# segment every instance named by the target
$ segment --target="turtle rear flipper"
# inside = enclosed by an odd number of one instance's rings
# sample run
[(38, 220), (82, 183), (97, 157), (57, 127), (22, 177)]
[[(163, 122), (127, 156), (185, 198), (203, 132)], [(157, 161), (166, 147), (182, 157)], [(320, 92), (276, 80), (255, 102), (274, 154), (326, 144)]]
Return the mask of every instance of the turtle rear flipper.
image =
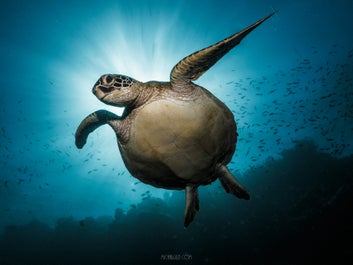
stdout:
[(187, 227), (193, 220), (196, 214), (199, 210), (199, 204), (198, 191), (196, 186), (187, 186), (186, 189), (186, 201), (184, 217), (184, 227)]
[(243, 30), (215, 44), (191, 54), (183, 59), (175, 65), (170, 74), (170, 80), (172, 84), (174, 90), (178, 91), (192, 88), (192, 86), (187, 86), (191, 81), (196, 80), (205, 72), (211, 67), (221, 58), (228, 52), (238, 44), (240, 43), (242, 39), (263, 22), (275, 13), (271, 13), (271, 14), (262, 19)]
[(226, 166), (222, 165), (218, 168), (218, 174), (217, 176), (221, 183), (225, 191), (234, 195), (239, 198), (247, 200), (251, 199), (249, 194), (246, 190), (236, 179), (230, 172), (227, 168)]
[(77, 148), (81, 149), (86, 143), (88, 135), (92, 132), (99, 127), (103, 125), (108, 124), (113, 128), (117, 135), (118, 135), (119, 126), (117, 126), (120, 117), (111, 112), (104, 110), (99, 110), (92, 113), (85, 118), (80, 124), (75, 134), (75, 143), (77, 147)]

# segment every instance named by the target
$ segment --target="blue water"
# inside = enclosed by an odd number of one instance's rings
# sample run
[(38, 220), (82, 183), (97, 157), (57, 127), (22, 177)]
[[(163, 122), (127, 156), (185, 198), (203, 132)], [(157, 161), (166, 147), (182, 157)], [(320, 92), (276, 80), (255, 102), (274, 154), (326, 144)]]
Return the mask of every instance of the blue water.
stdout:
[[(149, 264), (187, 262), (195, 264), (276, 264), (296, 264), (291, 262), (325, 257), (325, 249), (338, 240), (334, 235), (352, 236), (352, 217), (353, 203), (350, 195), (353, 189), (353, 47), (352, 20), (353, 2), (348, 0), (252, 1), (70, 1), (2, 1), (0, 5), (0, 88), (0, 224), (1, 260), (5, 264), (79, 264), (91, 261), (95, 264)], [(242, 201), (224, 193), (219, 182), (200, 188), (201, 211), (188, 229), (183, 229), (184, 192), (159, 189), (144, 184), (133, 178), (125, 168), (118, 150), (114, 133), (109, 126), (102, 127), (89, 136), (87, 145), (81, 151), (74, 146), (74, 134), (79, 123), (88, 114), (102, 108), (121, 114), (123, 110), (103, 105), (91, 92), (92, 86), (103, 73), (117, 73), (127, 75), (141, 81), (157, 80), (168, 81), (170, 71), (180, 59), (247, 27), (274, 10), (279, 11), (254, 31), (195, 82), (211, 91), (231, 109), (237, 122), (239, 136), (236, 153), (228, 167), (253, 196), (249, 202)], [(34, 260), (37, 235), (53, 243), (55, 247), (47, 249), (47, 253)], [(312, 252), (304, 246), (296, 257), (289, 255), (296, 242), (306, 242), (316, 246)], [(342, 257), (351, 255), (352, 245), (341, 244), (337, 249)], [(323, 240), (318, 236), (324, 234), (326, 225), (333, 221), (337, 228)], [(83, 254), (80, 245), (83, 241), (89, 253)], [(18, 255), (24, 248), (27, 254), (21, 259)], [(307, 228), (318, 223), (316, 232)], [(66, 258), (54, 256), (61, 251)], [(283, 239), (291, 244), (282, 247)], [(70, 249), (78, 255), (67, 254)], [(184, 253), (192, 256), (178, 256)]]

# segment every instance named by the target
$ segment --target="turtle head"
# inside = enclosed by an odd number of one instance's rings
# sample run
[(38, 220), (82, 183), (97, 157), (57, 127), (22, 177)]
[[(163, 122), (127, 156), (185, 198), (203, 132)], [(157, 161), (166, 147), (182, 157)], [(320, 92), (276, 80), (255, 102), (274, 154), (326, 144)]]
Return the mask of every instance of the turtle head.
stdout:
[(139, 90), (134, 86), (140, 82), (131, 78), (127, 76), (114, 74), (106, 74), (101, 76), (92, 89), (92, 93), (101, 101), (109, 105), (120, 107), (125, 107), (133, 104), (136, 99), (138, 98), (139, 94)]

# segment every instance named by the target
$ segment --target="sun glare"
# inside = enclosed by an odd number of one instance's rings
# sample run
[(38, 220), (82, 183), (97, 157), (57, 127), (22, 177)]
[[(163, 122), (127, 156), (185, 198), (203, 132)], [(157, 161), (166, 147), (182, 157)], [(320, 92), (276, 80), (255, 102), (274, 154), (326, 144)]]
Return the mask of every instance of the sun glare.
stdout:
[[(180, 56), (172, 51), (174, 47), (171, 42), (169, 28), (172, 22), (167, 23), (159, 23), (159, 17), (146, 23), (146, 18), (133, 17), (134, 23), (129, 23), (132, 19), (122, 14), (118, 16), (109, 11), (98, 17), (81, 32), (82, 36), (77, 37), (76, 41), (71, 45), (66, 57), (54, 63), (50, 69), (51, 81), (61, 76), (58, 85), (63, 89), (59, 89), (60, 97), (65, 99), (61, 104), (63, 109), (69, 109), (72, 121), (72, 131), (66, 141), (66, 146), (73, 146), (74, 142), (71, 136), (83, 118), (96, 110), (103, 109), (110, 111), (118, 115), (122, 115), (124, 109), (107, 105), (101, 102), (92, 94), (91, 90), (95, 82), (99, 79), (101, 75), (109, 73), (126, 75), (143, 82), (153, 80), (168, 81), (170, 71), (177, 62)], [(136, 185), (139, 181), (134, 178), (130, 177), (123, 163), (117, 146), (114, 133), (108, 126), (104, 126), (90, 135), (84, 148), (80, 150), (73, 149), (75, 162), (82, 172), (82, 181), (94, 181), (99, 185), (111, 185), (116, 186), (116, 201), (122, 201), (122, 208), (129, 209), (130, 204), (138, 203), (142, 198), (137, 194), (150, 190), (153, 197), (163, 198), (165, 190), (143, 185)], [(104, 163), (106, 168), (99, 169), (99, 173), (95, 174), (94, 167), (101, 167), (100, 163)], [(70, 134), (58, 126), (58, 134)], [(83, 162), (94, 153), (94, 158), (88, 163)], [(153, 28), (148, 35), (146, 27)], [(77, 152), (81, 153), (77, 157)]]

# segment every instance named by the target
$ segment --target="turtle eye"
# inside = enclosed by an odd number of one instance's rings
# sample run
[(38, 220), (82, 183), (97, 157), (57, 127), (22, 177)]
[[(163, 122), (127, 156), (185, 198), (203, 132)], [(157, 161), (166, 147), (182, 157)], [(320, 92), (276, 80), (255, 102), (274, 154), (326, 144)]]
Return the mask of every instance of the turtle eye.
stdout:
[(105, 78), (106, 83), (109, 84), (113, 81), (113, 77), (111, 75), (107, 75)]

